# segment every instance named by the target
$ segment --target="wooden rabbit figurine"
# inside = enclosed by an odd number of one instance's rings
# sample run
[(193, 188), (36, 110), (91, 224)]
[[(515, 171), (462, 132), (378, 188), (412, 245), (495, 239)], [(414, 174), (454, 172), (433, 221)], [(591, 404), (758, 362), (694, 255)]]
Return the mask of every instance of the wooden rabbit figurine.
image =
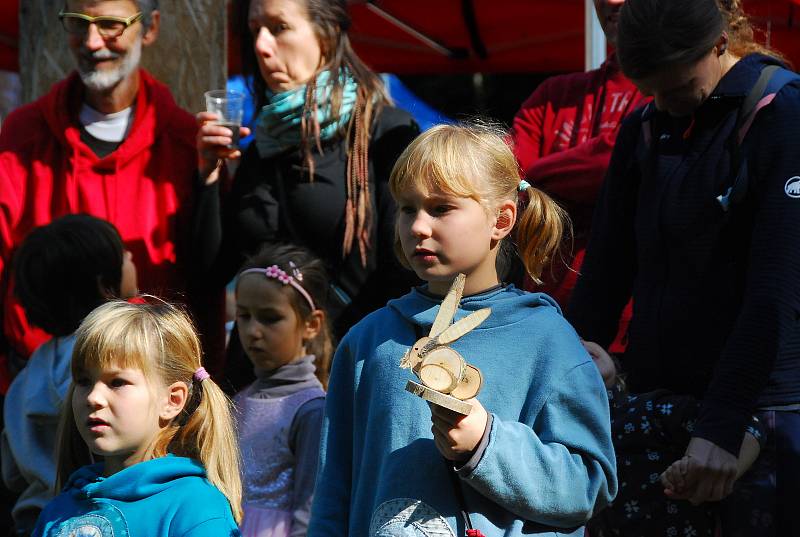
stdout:
[(412, 381), (407, 382), (405, 389), (433, 403), (465, 415), (469, 413), (471, 406), (463, 401), (477, 396), (483, 383), (480, 371), (475, 367), (466, 363), (465, 359), (455, 350), (447, 346), (481, 324), (492, 313), (489, 307), (474, 312), (455, 323), (451, 324), (461, 299), (465, 282), (465, 274), (459, 274), (453, 282), (440, 307), (430, 331), (429, 336), (420, 338), (404, 355), (399, 366), (403, 368), (410, 368), (421, 381), (422, 385)]

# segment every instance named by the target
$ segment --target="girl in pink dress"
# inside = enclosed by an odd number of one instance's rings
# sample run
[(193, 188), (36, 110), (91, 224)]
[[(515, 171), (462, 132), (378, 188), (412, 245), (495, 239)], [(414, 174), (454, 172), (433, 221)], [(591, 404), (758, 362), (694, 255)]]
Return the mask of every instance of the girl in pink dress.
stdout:
[(241, 344), (254, 368), (257, 379), (237, 395), (235, 401), (239, 410), (240, 441), (244, 472), (244, 518), (241, 528), (244, 537), (278, 537), (306, 535), (316, 471), (327, 374), (332, 348), (323, 301), (327, 295), (329, 284), (322, 263), (305, 250), (292, 246), (270, 246), (247, 262), (239, 273), (236, 284), (236, 317)]

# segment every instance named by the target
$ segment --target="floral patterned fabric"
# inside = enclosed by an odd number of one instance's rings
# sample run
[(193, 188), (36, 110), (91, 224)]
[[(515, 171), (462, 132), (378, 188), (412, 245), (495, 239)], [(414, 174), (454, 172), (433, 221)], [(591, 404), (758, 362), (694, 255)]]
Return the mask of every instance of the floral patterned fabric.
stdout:
[[(711, 503), (693, 507), (688, 501), (672, 501), (665, 497), (659, 476), (671, 464), (682, 457), (692, 435), (699, 408), (699, 401), (691, 396), (675, 394), (664, 389), (641, 394), (628, 394), (616, 387), (608, 392), (611, 411), (612, 435), (616, 453), (619, 491), (613, 503), (593, 519), (590, 525), (592, 537), (622, 536), (631, 537), (713, 537), (717, 522), (717, 506)], [(747, 429), (764, 445), (764, 426), (758, 418), (754, 417)]]

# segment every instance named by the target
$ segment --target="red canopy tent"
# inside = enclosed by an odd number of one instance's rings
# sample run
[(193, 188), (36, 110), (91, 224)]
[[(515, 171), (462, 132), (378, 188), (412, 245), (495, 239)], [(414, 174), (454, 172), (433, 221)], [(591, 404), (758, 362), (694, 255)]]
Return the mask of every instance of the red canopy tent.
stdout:
[(19, 0), (3, 0), (0, 4), (0, 70), (15, 71), (19, 71), (18, 54), (19, 24), (18, 18)]
[[(401, 74), (432, 74), (478, 72), (484, 73), (577, 71), (584, 69), (584, 0), (350, 0), (353, 22), (351, 37), (360, 56), (376, 70)], [(762, 41), (767, 40), (800, 67), (800, 0), (745, 0), (744, 9), (752, 15)]]
[(584, 44), (584, 0), (427, 0), (376, 0), (352, 2), (353, 26), (350, 34), (359, 55), (376, 70), (406, 74), (472, 72), (543, 72), (579, 70), (583, 68)]

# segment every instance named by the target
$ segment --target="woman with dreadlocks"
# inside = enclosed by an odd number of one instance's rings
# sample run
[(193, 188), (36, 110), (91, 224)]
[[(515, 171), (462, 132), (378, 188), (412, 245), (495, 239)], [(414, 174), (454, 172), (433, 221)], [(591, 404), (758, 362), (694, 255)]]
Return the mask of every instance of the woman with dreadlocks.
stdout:
[(419, 131), (410, 115), (391, 106), (380, 78), (357, 57), (346, 34), (350, 23), (345, 0), (241, 0), (238, 7), (241, 25), (244, 74), (253, 75), (251, 88), (259, 111), (255, 131), (255, 141), (244, 153), (229, 193), (218, 195), (223, 160), (240, 157), (240, 151), (229, 148), (233, 138), (229, 129), (213, 123), (214, 116), (200, 112), (198, 142), (200, 180), (204, 193), (197, 217), (197, 243), (201, 265), (223, 281), (229, 281), (245, 257), (254, 254), (264, 242), (287, 241), (305, 246), (325, 262), (335, 279), (332, 296), (334, 328), (339, 336), (364, 315), (381, 306), (390, 298), (404, 294), (413, 283), (413, 276), (399, 267), (392, 253), (395, 207), (388, 190), (388, 177), (397, 157)]

